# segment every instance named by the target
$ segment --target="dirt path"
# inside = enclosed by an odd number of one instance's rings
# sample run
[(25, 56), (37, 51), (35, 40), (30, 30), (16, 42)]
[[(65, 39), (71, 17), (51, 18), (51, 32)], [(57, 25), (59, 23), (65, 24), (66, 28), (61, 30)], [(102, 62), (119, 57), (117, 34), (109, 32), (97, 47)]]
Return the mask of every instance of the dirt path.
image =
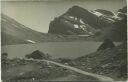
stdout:
[[(101, 75), (90, 73), (77, 68), (65, 65), (63, 65), (63, 64), (52, 61), (46, 60), (34, 60), (32, 61), (36, 61), (40, 62), (41, 61), (54, 64), (65, 68), (71, 70), (75, 71), (76, 72), (81, 74), (90, 76), (95, 78), (102, 82), (104, 81), (107, 82), (114, 82), (114, 80), (112, 78)], [(31, 59), (26, 59), (29, 60)]]

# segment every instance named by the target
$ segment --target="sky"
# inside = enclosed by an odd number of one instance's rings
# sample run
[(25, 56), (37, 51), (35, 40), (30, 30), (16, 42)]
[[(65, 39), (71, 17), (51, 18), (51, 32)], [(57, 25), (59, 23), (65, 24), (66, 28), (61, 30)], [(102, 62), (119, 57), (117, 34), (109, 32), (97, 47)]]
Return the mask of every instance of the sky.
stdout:
[(126, 1), (124, 0), (68, 0), (51, 0), (39, 1), (41, 0), (36, 1), (32, 0), (34, 1), (28, 0), (30, 1), (23, 0), (18, 1), (18, 0), (13, 1), (7, 0), (1, 2), (1, 9), (2, 13), (3, 13), (14, 19), (20, 23), (34, 30), (39, 31), (45, 33), (47, 33), (49, 28), (49, 23), (56, 17), (61, 15), (67, 11), (70, 8), (75, 5), (77, 5), (89, 10), (101, 9), (105, 9), (113, 12), (117, 12), (116, 11), (124, 6), (126, 6)]

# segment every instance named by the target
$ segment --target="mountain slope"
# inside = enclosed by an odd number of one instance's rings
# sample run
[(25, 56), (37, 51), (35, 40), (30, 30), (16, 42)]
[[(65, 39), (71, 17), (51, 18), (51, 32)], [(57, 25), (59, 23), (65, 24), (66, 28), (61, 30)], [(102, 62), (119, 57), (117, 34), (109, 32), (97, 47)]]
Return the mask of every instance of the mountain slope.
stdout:
[(42, 33), (38, 32), (26, 27), (23, 25), (19, 23), (13, 19), (3, 14), (2, 15), (2, 32), (9, 35), (16, 37), (18, 37), (24, 40), (30, 40), (28, 39), (38, 42), (42, 39), (39, 38), (39, 36), (42, 36)]
[(26, 41), (14, 36), (12, 36), (8, 34), (2, 33), (1, 39), (2, 45), (11, 44), (20, 44), (18, 43), (23, 44), (30, 43)]
[(26, 27), (23, 25), (19, 23), (13, 19), (3, 14), (1, 15), (2, 19), (1, 22), (2, 22), (1, 26), (2, 28), (2, 32), (1, 30), (2, 34), (2, 44), (7, 44), (5, 43), (10, 44), (12, 44), (16, 42), (16, 44), (19, 43), (24, 42), (22, 43), (26, 42), (24, 43), (28, 43), (30, 42), (26, 40), (30, 40), (36, 42), (41, 42), (42, 40), (41, 41), (41, 37), (43, 34), (39, 32), (38, 32)]
[(2, 29), (1, 34), (2, 34), (2, 38), (1, 42), (2, 40), (2, 45), (7, 45), (18, 44), (33, 43), (37, 43), (51, 41), (58, 41), (62, 40), (63, 42), (63, 37), (59, 36), (60, 35), (55, 35), (47, 34), (35, 31), (19, 23), (13, 19), (4, 14), (1, 14), (1, 31)]

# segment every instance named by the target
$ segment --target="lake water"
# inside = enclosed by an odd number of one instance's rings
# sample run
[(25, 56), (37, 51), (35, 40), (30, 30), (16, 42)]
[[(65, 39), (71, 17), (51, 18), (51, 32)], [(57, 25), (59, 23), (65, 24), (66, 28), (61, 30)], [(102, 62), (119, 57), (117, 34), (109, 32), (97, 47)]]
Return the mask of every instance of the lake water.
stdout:
[[(99, 46), (100, 46), (101, 42), (49, 42), (45, 43), (31, 44), (26, 44), (14, 45), (10, 45), (2, 46), (2, 53), (4, 52), (8, 53), (9, 57), (9, 58), (13, 58), (18, 57), (22, 58), (27, 54), (31, 53), (36, 50), (39, 50), (45, 53), (51, 54), (50, 55), (54, 58), (74, 58), (82, 56), (96, 51)], [(116, 43), (117, 46), (120, 43)]]

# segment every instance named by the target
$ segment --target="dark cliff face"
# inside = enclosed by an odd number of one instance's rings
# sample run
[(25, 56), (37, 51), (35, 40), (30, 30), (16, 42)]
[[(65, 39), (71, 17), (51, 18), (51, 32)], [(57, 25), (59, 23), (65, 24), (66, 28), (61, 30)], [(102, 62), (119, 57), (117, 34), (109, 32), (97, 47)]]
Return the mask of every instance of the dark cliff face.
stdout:
[(110, 11), (109, 11), (102, 9), (98, 9), (94, 10), (108, 16), (114, 16), (114, 14)]
[(83, 34), (94, 35), (97, 31), (97, 29), (101, 29), (106, 27), (110, 25), (112, 25), (110, 24), (114, 22), (112, 22), (107, 18), (103, 16), (98, 16), (92, 12), (86, 9), (82, 8), (78, 6), (74, 6), (71, 8), (69, 8), (67, 12), (60, 16), (55, 18), (54, 20), (50, 22), (49, 29), (48, 33), (49, 31), (49, 33), (62, 34), (77, 34), (75, 35)]
[(83, 19), (84, 22), (92, 26), (97, 27), (98, 27), (97, 21), (98, 23), (97, 19), (98, 21), (98, 17), (92, 14), (92, 13), (85, 9), (77, 6), (74, 6), (67, 11), (68, 14), (76, 17), (79, 18)]
[[(73, 35), (71, 34), (75, 35), (84, 34), (90, 35), (96, 32), (95, 28), (92, 28), (88, 23), (87, 24), (85, 20), (83, 20), (82, 14), (85, 14), (86, 12), (83, 13), (83, 10), (79, 10), (82, 9), (76, 6), (75, 6), (71, 8), (67, 11), (67, 12), (60, 16), (55, 18), (54, 20), (50, 22), (49, 29), (48, 33), (59, 34)], [(87, 14), (89, 13), (87, 10)], [(91, 20), (90, 21), (91, 23)]]
[(82, 8), (78, 6), (74, 6), (68, 10), (67, 13), (70, 15), (74, 16), (83, 20), (84, 23), (85, 21), (85, 23), (90, 25), (92, 27), (97, 29), (102, 28), (103, 28), (110, 25), (111, 24), (107, 21), (107, 17), (106, 19), (103, 15), (106, 15), (101, 13), (102, 15), (101, 16), (97, 16), (93, 11), (90, 11), (86, 9)]
[(71, 34), (75, 35), (84, 34), (91, 34), (91, 32), (95, 32), (95, 29), (90, 26), (86, 24), (83, 24), (78, 21), (75, 21), (69, 18), (68, 20), (68, 18), (66, 19), (64, 18), (67, 17), (69, 17), (65, 15), (65, 17), (62, 17), (57, 18), (53, 21), (50, 23), (49, 29), (49, 33), (51, 33), (55, 34), (53, 33), (58, 34), (73, 35)]
[(108, 28), (104, 29), (104, 31), (102, 32), (104, 32), (102, 36), (103, 39), (108, 38), (112, 38), (110, 39), (118, 41), (123, 40), (127, 40), (127, 13), (126, 15), (127, 12), (126, 7), (122, 7), (124, 8), (118, 10), (118, 14), (116, 15), (121, 19), (116, 21)]

